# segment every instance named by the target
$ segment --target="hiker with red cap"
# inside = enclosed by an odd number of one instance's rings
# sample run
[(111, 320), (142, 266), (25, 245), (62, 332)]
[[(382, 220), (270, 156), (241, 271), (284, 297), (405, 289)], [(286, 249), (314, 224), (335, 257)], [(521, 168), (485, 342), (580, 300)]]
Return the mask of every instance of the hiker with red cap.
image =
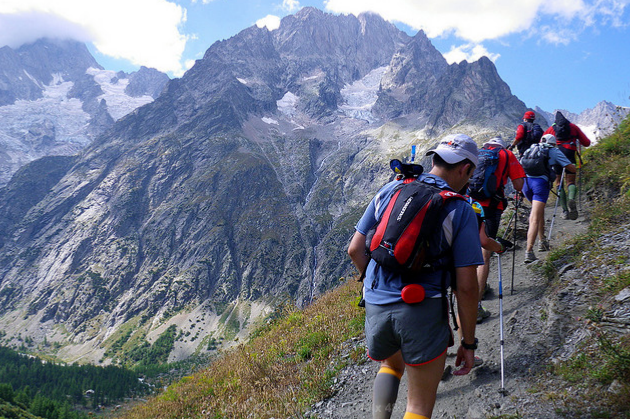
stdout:
[(543, 136), (543, 131), (539, 124), (535, 123), (535, 113), (532, 111), (526, 111), (523, 117), (523, 122), (517, 126), (515, 137), (512, 143), (507, 149), (511, 151), (516, 146), (521, 157), (524, 153), (532, 144), (540, 142), (540, 138)]
[[(578, 126), (572, 123), (559, 111), (555, 115), (555, 123), (545, 131), (545, 134), (552, 134), (556, 139), (557, 147), (568, 159), (572, 164), (576, 165), (576, 152), (578, 152), (578, 147), (582, 146), (586, 147), (590, 146), (591, 142)], [(577, 193), (577, 188), (575, 184), (576, 172), (567, 170), (564, 183), (567, 187), (568, 193), (568, 198), (563, 184), (560, 190), (560, 203), (562, 206), (565, 219), (576, 220), (578, 217), (577, 205), (575, 201)], [(560, 175), (556, 175), (556, 181), (560, 182)]]

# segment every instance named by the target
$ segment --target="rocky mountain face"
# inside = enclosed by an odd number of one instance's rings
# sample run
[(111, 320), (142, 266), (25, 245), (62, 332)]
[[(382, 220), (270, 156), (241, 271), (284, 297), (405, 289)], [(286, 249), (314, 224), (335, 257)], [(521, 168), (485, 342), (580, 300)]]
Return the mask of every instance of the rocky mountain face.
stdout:
[(536, 111), (539, 116), (543, 116), (547, 123), (546, 126), (553, 124), (555, 117), (555, 112), (560, 111), (568, 119), (575, 124), (579, 126), (582, 130), (591, 140), (596, 142), (600, 139), (610, 135), (620, 123), (630, 112), (630, 108), (617, 106), (607, 101), (602, 101), (593, 108), (585, 110), (578, 114), (572, 113), (566, 110), (556, 110), (553, 112), (547, 112), (537, 107)]
[(0, 186), (5, 185), (16, 171), (26, 163), (47, 155), (72, 155), (78, 152), (122, 117), (138, 107), (155, 100), (168, 81), (168, 76), (153, 69), (143, 68), (129, 75), (105, 70), (96, 62), (83, 43), (66, 40), (40, 39), (34, 43), (25, 45), (15, 50), (5, 46), (0, 49)]
[[(511, 135), (526, 108), (502, 81), (490, 60), (448, 65), (422, 32), (412, 38), (375, 15), (334, 16), (306, 7), (296, 14), (285, 18), (276, 31), (252, 27), (227, 40), (215, 43), (181, 79), (171, 80), (156, 100), (119, 119), (77, 157), (44, 159), (25, 166), (0, 192), (0, 326), (5, 344), (20, 344), (19, 337), (31, 336), (35, 345), (57, 342), (62, 346), (55, 354), (62, 359), (98, 361), (112, 358), (128, 342), (152, 341), (172, 323), (181, 331), (170, 359), (178, 359), (207, 350), (209, 341), (222, 338), (229, 342), (283, 301), (303, 305), (354, 272), (345, 251), (355, 224), (372, 194), (389, 178), (388, 159), (405, 157), (413, 143), (424, 153), (438, 138), (455, 128), (481, 141), (497, 134)], [(97, 87), (82, 73), (81, 92), (97, 92)], [(33, 133), (55, 133), (46, 123)], [(90, 70), (96, 84), (100, 73)]]

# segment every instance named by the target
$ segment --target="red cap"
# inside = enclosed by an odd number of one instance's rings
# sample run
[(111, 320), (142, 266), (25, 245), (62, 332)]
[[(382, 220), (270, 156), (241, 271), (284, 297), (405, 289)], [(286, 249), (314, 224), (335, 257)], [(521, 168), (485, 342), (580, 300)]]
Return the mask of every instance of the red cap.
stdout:
[(526, 112), (525, 113), (523, 119), (531, 120), (535, 119), (535, 113), (532, 111), (528, 111)]

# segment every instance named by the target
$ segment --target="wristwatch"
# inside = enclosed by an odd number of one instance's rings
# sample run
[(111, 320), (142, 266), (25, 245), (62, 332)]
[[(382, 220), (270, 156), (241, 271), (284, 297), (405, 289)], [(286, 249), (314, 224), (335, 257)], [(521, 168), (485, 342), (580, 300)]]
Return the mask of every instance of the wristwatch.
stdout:
[(478, 339), (476, 338), (474, 339), (474, 343), (472, 344), (466, 344), (463, 337), (461, 340), (461, 346), (468, 350), (476, 350), (478, 346)]

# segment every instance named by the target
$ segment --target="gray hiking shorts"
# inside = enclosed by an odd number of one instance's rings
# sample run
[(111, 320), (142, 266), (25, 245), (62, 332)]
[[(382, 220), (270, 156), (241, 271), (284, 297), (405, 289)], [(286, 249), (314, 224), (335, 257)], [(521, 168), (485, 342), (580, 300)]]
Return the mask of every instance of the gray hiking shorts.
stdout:
[(453, 343), (453, 338), (447, 316), (443, 315), (442, 298), (428, 298), (417, 304), (408, 304), (403, 302), (385, 305), (373, 305), (366, 302), (366, 310), (365, 331), (369, 357), (376, 361), (383, 361), (401, 350), (404, 362), (412, 366), (424, 364), (433, 361), (445, 352)]

